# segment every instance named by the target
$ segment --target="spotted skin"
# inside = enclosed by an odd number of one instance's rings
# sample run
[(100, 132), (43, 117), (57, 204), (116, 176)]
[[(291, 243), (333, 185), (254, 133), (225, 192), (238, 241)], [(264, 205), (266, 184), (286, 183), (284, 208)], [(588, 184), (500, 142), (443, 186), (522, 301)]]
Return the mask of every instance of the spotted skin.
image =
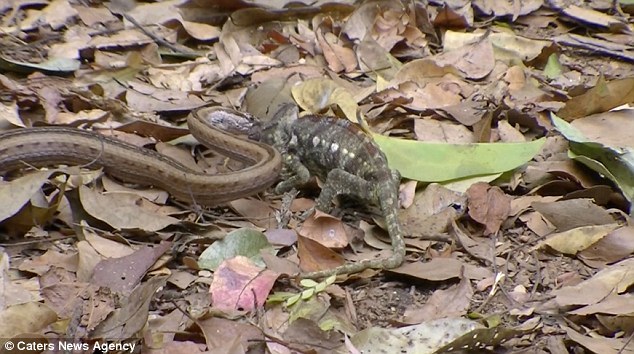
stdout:
[(391, 238), (393, 253), (390, 257), (382, 259), (368, 259), (327, 270), (301, 274), (302, 278), (321, 278), (336, 274), (348, 274), (360, 272), (368, 268), (381, 269), (395, 268), (402, 264), (405, 256), (405, 245), (401, 228), (397, 218), (399, 175), (397, 171), (389, 169), (386, 157), (373, 140), (356, 125), (347, 120), (314, 115), (297, 118), (296, 111), (282, 110), (274, 120), (275, 124), (264, 128), (261, 140), (277, 148), (285, 158), (285, 170), (290, 176), (276, 186), (276, 192), (282, 193), (307, 183), (311, 176), (316, 176), (324, 183), (320, 194), (316, 202), (316, 207), (325, 212), (331, 212), (333, 199), (340, 194), (353, 195), (378, 205), (385, 220), (388, 232)]

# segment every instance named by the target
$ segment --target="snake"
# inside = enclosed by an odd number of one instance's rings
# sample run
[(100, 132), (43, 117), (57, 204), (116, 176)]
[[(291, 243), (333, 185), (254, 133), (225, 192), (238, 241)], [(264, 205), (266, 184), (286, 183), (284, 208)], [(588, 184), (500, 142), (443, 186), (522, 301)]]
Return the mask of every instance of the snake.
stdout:
[(73, 166), (77, 165), (93, 169), (103, 168), (105, 173), (126, 182), (160, 188), (168, 192), (177, 200), (208, 206), (214, 206), (263, 191), (277, 181), (282, 165), (282, 158), (276, 149), (266, 144), (242, 138), (213, 126), (213, 121), (225, 114), (235, 115), (240, 112), (220, 107), (205, 107), (192, 111), (187, 118), (188, 130), (202, 144), (226, 156), (243, 162), (249, 166), (243, 169), (226, 173), (210, 174), (195, 171), (173, 159), (154, 150), (136, 146), (117, 139), (91, 131), (76, 128), (59, 126), (35, 127), (15, 129), (0, 133), (0, 175), (6, 175), (20, 170), (61, 165)]

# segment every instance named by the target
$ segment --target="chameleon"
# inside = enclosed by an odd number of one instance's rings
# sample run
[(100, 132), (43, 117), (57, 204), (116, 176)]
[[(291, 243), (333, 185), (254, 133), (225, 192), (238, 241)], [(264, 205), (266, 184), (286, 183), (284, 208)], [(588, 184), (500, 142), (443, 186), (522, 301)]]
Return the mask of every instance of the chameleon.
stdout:
[(360, 272), (368, 268), (387, 269), (398, 267), (403, 263), (406, 251), (402, 230), (397, 216), (398, 204), (398, 189), (400, 182), (400, 174), (395, 170), (390, 169), (385, 155), (372, 138), (357, 125), (347, 120), (327, 116), (309, 115), (299, 118), (297, 106), (289, 104), (284, 106), (276, 113), (271, 121), (262, 125), (260, 134), (250, 134), (255, 138), (276, 148), (283, 156), (284, 174), (290, 175), (275, 187), (275, 193), (285, 193), (308, 182), (311, 176), (316, 176), (324, 183), (316, 202), (316, 208), (327, 213), (331, 212), (334, 198), (339, 195), (351, 195), (378, 205), (390, 236), (393, 254), (382, 259), (369, 259), (343, 265), (332, 269), (300, 274), (301, 278), (321, 278), (336, 274), (348, 274)]

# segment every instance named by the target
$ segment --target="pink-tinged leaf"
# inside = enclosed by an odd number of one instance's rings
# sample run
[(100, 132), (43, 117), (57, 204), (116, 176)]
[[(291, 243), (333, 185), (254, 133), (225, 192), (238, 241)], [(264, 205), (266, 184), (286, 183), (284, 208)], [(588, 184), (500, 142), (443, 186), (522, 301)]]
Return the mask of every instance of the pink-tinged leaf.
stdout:
[(210, 292), (212, 299), (212, 303), (215, 308), (222, 310), (232, 310), (247, 311), (252, 310), (263, 305), (273, 285), (279, 274), (270, 270), (263, 269), (253, 264), (248, 258), (241, 256), (223, 262), (215, 273), (213, 281), (210, 287)]

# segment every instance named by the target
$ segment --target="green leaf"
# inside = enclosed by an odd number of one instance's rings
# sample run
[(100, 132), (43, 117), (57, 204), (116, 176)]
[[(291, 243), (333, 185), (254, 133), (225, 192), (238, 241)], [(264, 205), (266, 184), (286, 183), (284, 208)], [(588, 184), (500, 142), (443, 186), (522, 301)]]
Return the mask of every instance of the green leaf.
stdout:
[(340, 323), (334, 319), (328, 319), (330, 320), (325, 320), (319, 323), (319, 328), (323, 331), (329, 331), (335, 329)]
[(583, 164), (614, 182), (624, 195), (630, 202), (634, 201), (634, 149), (628, 148), (609, 147), (599, 143), (590, 141), (580, 132), (567, 122), (552, 113), (551, 118), (556, 129), (562, 133), (570, 142), (569, 156), (575, 160)]
[(4, 56), (0, 56), (0, 71), (12, 71), (16, 72), (29, 73), (37, 71), (42, 71), (49, 74), (71, 73), (80, 68), (81, 63), (79, 60), (60, 57), (52, 57), (45, 61), (38, 63), (33, 63), (16, 60)]
[(545, 68), (544, 69), (544, 73), (547, 78), (552, 80), (557, 78), (560, 77), (563, 71), (563, 67), (560, 63), (557, 55), (553, 53), (549, 57)]
[(455, 144), (429, 143), (388, 137), (378, 134), (373, 134), (374, 138), (386, 155), (391, 168), (398, 170), (403, 177), (424, 182), (442, 182), (467, 177), (499, 173), (511, 170), (521, 166), (532, 159), (540, 150), (545, 142), (544, 138), (524, 143), (499, 143)]
[(305, 288), (314, 288), (318, 283), (315, 281), (311, 279), (303, 279), (300, 281), (300, 285)]
[(295, 295), (294, 293), (286, 292), (277, 292), (270, 294), (267, 298), (267, 303), (278, 303), (282, 302)]
[(570, 141), (581, 142), (590, 142), (590, 140), (585, 137), (580, 131), (570, 124), (556, 115), (551, 113), (551, 119), (555, 127), (566, 139)]
[(301, 294), (301, 298), (304, 300), (308, 299), (314, 295), (315, 293), (315, 289), (310, 289), (303, 291)]
[(296, 303), (300, 300), (301, 296), (301, 294), (297, 294), (289, 298), (288, 299), (285, 304), (288, 308), (289, 307)]
[(588, 144), (571, 143), (571, 149), (568, 155), (573, 159), (583, 164), (614, 182), (626, 198), (631, 204), (634, 200), (634, 151), (621, 155), (613, 154), (607, 151), (599, 151), (596, 147), (592, 147)]
[(318, 284), (314, 287), (314, 288), (316, 292), (320, 292), (324, 290), (328, 285), (326, 282), (322, 282)]
[(260, 254), (260, 250), (265, 249), (272, 249), (264, 234), (256, 230), (245, 228), (233, 231), (226, 235), (224, 239), (215, 242), (202, 253), (198, 261), (198, 265), (203, 269), (216, 270), (221, 263), (225, 260), (233, 258), (239, 255), (252, 259), (258, 266), (265, 266)]

